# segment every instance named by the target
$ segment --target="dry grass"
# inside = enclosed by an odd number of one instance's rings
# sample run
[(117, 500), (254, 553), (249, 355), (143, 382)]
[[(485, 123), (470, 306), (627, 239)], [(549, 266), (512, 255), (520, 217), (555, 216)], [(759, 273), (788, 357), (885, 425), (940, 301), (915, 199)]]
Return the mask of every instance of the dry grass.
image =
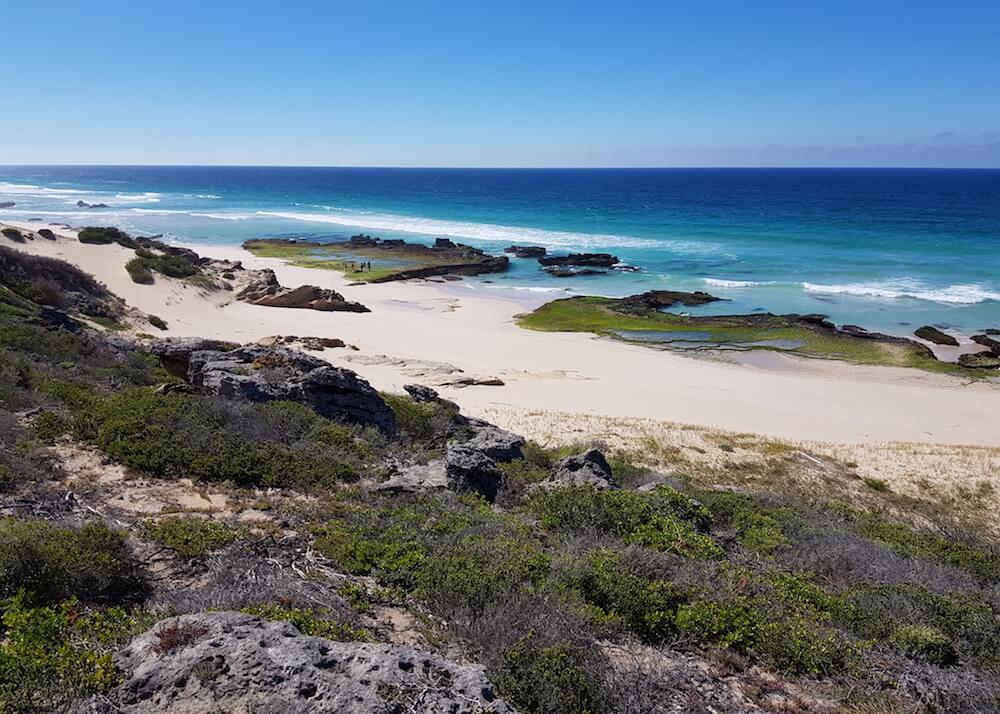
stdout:
[(793, 442), (656, 420), (501, 408), (486, 408), (479, 416), (547, 445), (596, 444), (661, 473), (700, 484), (793, 495), (810, 501), (843, 500), (858, 506), (885, 510), (911, 521), (940, 528), (942, 522), (958, 522), (985, 535), (1000, 537), (1000, 449), (992, 448), (891, 442), (872, 444), (842, 444), (819, 442)]

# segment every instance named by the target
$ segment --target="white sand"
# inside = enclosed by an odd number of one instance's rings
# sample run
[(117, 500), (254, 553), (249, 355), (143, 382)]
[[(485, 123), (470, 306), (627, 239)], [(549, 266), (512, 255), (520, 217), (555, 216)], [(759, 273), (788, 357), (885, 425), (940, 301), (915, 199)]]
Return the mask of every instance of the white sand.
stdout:
[[(95, 276), (134, 307), (167, 320), (171, 335), (214, 337), (244, 342), (275, 334), (340, 337), (360, 350), (326, 350), (320, 356), (356, 370), (380, 389), (399, 391), (406, 383), (436, 384), (444, 374), (421, 362), (449, 363), (471, 375), (502, 378), (506, 386), (442, 387), (438, 390), (474, 415), (498, 408), (649, 418), (792, 439), (861, 443), (894, 441), (1000, 446), (1000, 384), (967, 383), (955, 378), (899, 368), (857, 366), (837, 362), (780, 358), (778, 370), (730, 364), (673, 354), (576, 333), (542, 333), (519, 329), (512, 319), (524, 306), (507, 298), (428, 283), (394, 283), (350, 287), (338, 272), (294, 267), (275, 260), (256, 258), (239, 248), (196, 246), (201, 255), (242, 260), (246, 267), (273, 267), (284, 286), (311, 284), (333, 288), (371, 308), (368, 314), (334, 313), (254, 306), (233, 301), (231, 292), (208, 293), (160, 276), (153, 286), (133, 284), (123, 267), (133, 253), (117, 246), (88, 246), (76, 242), (72, 232), (53, 228), (66, 238), (5, 244), (33, 253), (63, 258)], [(22, 229), (38, 230), (43, 224), (21, 223)]]

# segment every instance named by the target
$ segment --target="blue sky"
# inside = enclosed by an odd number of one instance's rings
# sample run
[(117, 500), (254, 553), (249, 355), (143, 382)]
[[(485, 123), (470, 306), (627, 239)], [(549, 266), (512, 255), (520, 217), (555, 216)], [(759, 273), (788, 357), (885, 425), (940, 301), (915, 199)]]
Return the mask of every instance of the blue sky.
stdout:
[(139, 163), (428, 166), (1000, 166), (1000, 1), (989, 2), (706, 0), (644, 2), (438, 1), (283, 2), (37, 0), (5, 4), (2, 14), (4, 45), (0, 90), (0, 163)]

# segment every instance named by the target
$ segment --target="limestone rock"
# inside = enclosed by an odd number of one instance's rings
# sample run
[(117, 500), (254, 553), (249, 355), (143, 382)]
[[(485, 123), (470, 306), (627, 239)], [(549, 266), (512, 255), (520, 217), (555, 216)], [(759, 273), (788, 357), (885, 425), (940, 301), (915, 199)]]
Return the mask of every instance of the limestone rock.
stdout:
[(522, 450), (527, 442), (523, 437), (495, 426), (487, 424), (476, 429), (472, 438), (467, 441), (463, 442), (463, 446), (473, 449), (500, 463), (509, 462), (522, 457)]
[(394, 493), (417, 493), (432, 490), (446, 489), (448, 485), (448, 480), (445, 461), (441, 460), (435, 460), (424, 464), (418, 464), (407, 467), (392, 476), (386, 481), (374, 487), (375, 491)]
[(958, 359), (958, 364), (970, 368), (985, 369), (1000, 369), (1000, 354), (995, 354), (988, 352), (978, 352), (976, 353), (968, 353), (960, 355)]
[(914, 333), (916, 337), (923, 339), (938, 345), (959, 346), (958, 340), (954, 337), (946, 333), (935, 327), (929, 325), (925, 325), (917, 329)]
[(503, 478), (496, 461), (477, 449), (464, 443), (450, 443), (447, 449), (446, 470), (448, 489), (458, 492), (472, 492), (479, 493), (491, 502), (495, 499)]
[(198, 388), (214, 394), (256, 402), (287, 400), (306, 404), (322, 416), (364, 425), (372, 425), (384, 431), (394, 431), (396, 420), (391, 409), (368, 382), (351, 370), (332, 366), (327, 362), (298, 351), (275, 347), (246, 346), (228, 352), (210, 351), (194, 352), (189, 359), (188, 380)]
[(347, 301), (341, 294), (331, 289), (325, 289), (308, 285), (292, 289), (284, 287), (279, 283), (273, 270), (265, 269), (259, 271), (237, 295), (236, 299), (256, 305), (308, 309), (323, 311), (370, 312), (368, 308), (359, 303)]
[(592, 449), (580, 454), (564, 458), (555, 464), (547, 482), (556, 485), (589, 485), (599, 489), (610, 489), (616, 487), (613, 478), (611, 468), (602, 452)]
[(220, 340), (197, 338), (178, 337), (161, 339), (152, 343), (149, 348), (150, 353), (159, 358), (165, 369), (176, 377), (187, 379), (189, 363), (191, 356), (194, 352), (207, 351), (226, 352), (240, 347), (237, 343)]
[(313, 714), (374, 714), (387, 711), (515, 714), (515, 709), (497, 697), (482, 668), (464, 665), (408, 647), (383, 644), (335, 642), (303, 635), (289, 622), (269, 622), (253, 616), (232, 612), (205, 612), (163, 620), (115, 655), (115, 663), (125, 677), (107, 698), (116, 713), (147, 714), (182, 712), (186, 714), (284, 714), (288, 712), (309, 712)]

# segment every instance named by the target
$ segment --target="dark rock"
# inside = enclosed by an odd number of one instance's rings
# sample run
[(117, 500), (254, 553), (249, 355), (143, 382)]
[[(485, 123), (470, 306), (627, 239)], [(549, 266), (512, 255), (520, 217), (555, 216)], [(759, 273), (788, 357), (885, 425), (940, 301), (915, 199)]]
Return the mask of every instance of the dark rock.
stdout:
[(689, 292), (654, 290), (620, 299), (611, 306), (614, 311), (630, 314), (643, 314), (678, 305), (691, 306), (698, 306), (718, 301), (724, 300), (703, 291)]
[(415, 402), (422, 403), (427, 403), (439, 401), (439, 395), (437, 391), (432, 388), (422, 385), (412, 384), (410, 385), (404, 385), (403, 388), (412, 398)]
[(971, 340), (978, 344), (986, 347), (995, 355), (1000, 355), (1000, 340), (991, 337), (985, 334), (981, 334), (972, 336)]
[(109, 710), (122, 714), (214, 714), (222, 712), (341, 714), (372, 714), (397, 710), (400, 696), (413, 696), (414, 706), (407, 711), (429, 712), (515, 714), (515, 710), (497, 697), (482, 667), (457, 664), (451, 660), (406, 646), (370, 643), (338, 642), (302, 635), (291, 622), (272, 622), (237, 612), (203, 612), (162, 620), (115, 655), (114, 662), (124, 678), (102, 700), (114, 704)]
[(798, 321), (806, 324), (820, 327), (832, 330), (836, 327), (834, 323), (830, 321), (826, 315), (819, 314), (796, 315)]
[(365, 234), (359, 234), (350, 237), (348, 243), (355, 246), (373, 246), (379, 244), (379, 239)]
[(835, 334), (848, 335), (853, 337), (881, 342), (888, 344), (893, 344), (905, 347), (929, 359), (933, 360), (937, 359), (932, 350), (924, 344), (910, 339), (882, 333), (869, 331), (862, 327), (855, 325), (844, 325), (834, 332)]
[(959, 346), (958, 340), (954, 337), (930, 325), (926, 325), (919, 328), (914, 332), (915, 336), (938, 345)]
[(318, 337), (306, 336), (302, 337), (291, 335), (283, 336), (277, 335), (259, 339), (256, 344), (265, 347), (269, 347), (281, 345), (291, 345), (296, 344), (301, 346), (301, 348), (312, 351), (323, 351), (329, 348), (344, 348), (349, 346), (342, 339), (336, 338)]
[(378, 283), (440, 276), (463, 275), (476, 275), (506, 271), (509, 267), (509, 259), (505, 256), (491, 256), (481, 255), (468, 262), (429, 266), (410, 269), (401, 270), (386, 276), (369, 280), (370, 283)]
[(463, 376), (441, 382), (441, 386), (452, 386), (461, 388), (471, 386), (504, 386), (505, 382), (501, 379), (496, 377), (485, 377)]
[(103, 203), (95, 203), (93, 204), (78, 200), (75, 206), (82, 208), (91, 209), (108, 208), (109, 206)]
[(601, 267), (609, 268), (620, 262), (619, 257), (606, 253), (582, 253), (580, 254), (571, 254), (564, 256), (550, 256), (538, 258), (538, 262), (544, 266), (578, 266)]
[(236, 295), (236, 299), (253, 304), (265, 306), (310, 309), (322, 311), (371, 312), (368, 308), (358, 302), (349, 302), (339, 293), (331, 289), (323, 289), (316, 286), (302, 286), (292, 289), (281, 286), (273, 270), (265, 269), (258, 272), (245, 288)]
[(447, 448), (446, 469), (448, 488), (458, 492), (474, 492), (484, 496), (490, 503), (494, 500), (503, 478), (496, 461), (477, 449), (464, 443), (450, 443)]
[(52, 230), (47, 228), (42, 228), (37, 231), (38, 235), (48, 240), (55, 240), (56, 237)]
[(0, 209), (4, 209), (16, 207), (16, 203), (12, 201), (7, 201), (3, 202), (0, 202)]
[(454, 249), (458, 247), (454, 242), (449, 239), (445, 238), (436, 238), (434, 243), (433, 248), (438, 250), (447, 249)]
[(475, 449), (495, 461), (501, 463), (506, 463), (523, 457), (522, 451), (527, 441), (521, 436), (492, 425), (486, 424), (477, 428), (472, 438), (462, 443), (464, 447)]
[(608, 489), (616, 487), (612, 475), (611, 468), (603, 454), (599, 450), (591, 449), (584, 453), (562, 459), (554, 465), (547, 482), (552, 484), (563, 485), (588, 485), (598, 489)]
[(540, 258), (545, 256), (547, 252), (546, 248), (541, 246), (528, 246), (512, 245), (504, 249), (504, 253), (512, 254), (518, 258)]
[(309, 406), (321, 416), (364, 425), (372, 425), (384, 431), (393, 431), (395, 427), (394, 413), (369, 383), (350, 370), (334, 367), (324, 361), (301, 352), (277, 347), (246, 346), (228, 352), (208, 351), (193, 352), (189, 358), (188, 381), (199, 388), (213, 394), (256, 402), (280, 401), (284, 400), (300, 402)]
[(995, 336), (1000, 335), (1000, 329), (994, 328), (988, 328), (984, 330), (985, 335)]
[(989, 352), (979, 352), (975, 353), (968, 353), (960, 355), (957, 363), (965, 367), (980, 369), (1000, 369), (1000, 355)]
[(176, 338), (167, 338), (155, 341), (148, 348), (151, 354), (159, 358), (165, 369), (173, 375), (182, 379), (187, 379), (190, 359), (193, 352), (208, 351), (224, 352), (233, 350), (239, 347), (238, 343), (212, 339), (178, 337)]

